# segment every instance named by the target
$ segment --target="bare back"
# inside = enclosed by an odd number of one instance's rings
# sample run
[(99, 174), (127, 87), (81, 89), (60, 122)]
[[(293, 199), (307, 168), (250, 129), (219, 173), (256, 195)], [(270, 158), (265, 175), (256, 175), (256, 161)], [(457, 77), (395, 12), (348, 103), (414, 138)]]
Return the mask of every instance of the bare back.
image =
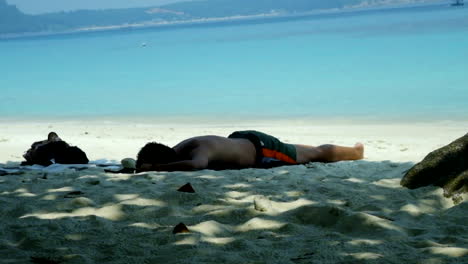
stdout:
[(207, 168), (219, 169), (220, 168), (240, 168), (251, 167), (255, 165), (256, 155), (256, 151), (254, 145), (249, 140), (243, 139), (233, 139), (217, 136), (202, 136), (198, 137), (190, 138), (181, 142), (175, 146), (173, 148), (182, 159), (193, 160), (205, 160), (207, 163)]

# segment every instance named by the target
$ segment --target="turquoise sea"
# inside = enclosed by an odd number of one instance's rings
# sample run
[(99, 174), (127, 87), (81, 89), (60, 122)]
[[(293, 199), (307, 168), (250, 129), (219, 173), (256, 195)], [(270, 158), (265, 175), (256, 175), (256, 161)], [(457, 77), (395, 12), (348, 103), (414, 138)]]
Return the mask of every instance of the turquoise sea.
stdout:
[(418, 118), (442, 120), (447, 119), (468, 119), (468, 7), (431, 6), (414, 8), (352, 12), (291, 18), (283, 18), (238, 22), (231, 22), (61, 35), (0, 40), (0, 118), (31, 117), (157, 116), (208, 116), (216, 118), (252, 116), (283, 117), (405, 119)]

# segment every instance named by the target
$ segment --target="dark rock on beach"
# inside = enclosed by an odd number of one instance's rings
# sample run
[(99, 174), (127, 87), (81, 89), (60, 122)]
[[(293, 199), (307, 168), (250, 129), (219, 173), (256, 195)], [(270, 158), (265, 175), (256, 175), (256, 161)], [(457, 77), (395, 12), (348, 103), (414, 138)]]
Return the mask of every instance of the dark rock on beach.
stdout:
[(73, 191), (68, 193), (63, 197), (66, 198), (74, 198), (84, 194), (83, 192), (79, 191)]
[(184, 223), (179, 223), (179, 224), (175, 226), (172, 233), (174, 234), (185, 233), (190, 233), (189, 229), (187, 227)]
[(57, 260), (47, 257), (37, 257), (31, 256), (30, 259), (31, 262), (37, 264), (59, 264), (63, 262), (64, 261), (58, 260)]
[(191, 184), (189, 183), (188, 183), (184, 185), (177, 190), (179, 192), (194, 193), (195, 193), (195, 191)]
[(405, 175), (401, 181), (402, 186), (412, 189), (429, 185), (433, 185), (443, 187), (447, 197), (451, 197), (458, 194), (468, 191), (468, 133), (466, 135), (454, 141), (448, 145), (429, 153), (422, 161), (411, 168)]

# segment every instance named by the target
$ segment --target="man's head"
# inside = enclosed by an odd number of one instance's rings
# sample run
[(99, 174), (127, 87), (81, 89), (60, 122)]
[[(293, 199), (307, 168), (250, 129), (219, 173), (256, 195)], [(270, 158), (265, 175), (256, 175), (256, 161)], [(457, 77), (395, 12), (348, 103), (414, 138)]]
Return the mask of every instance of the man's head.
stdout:
[(177, 154), (175, 150), (165, 145), (154, 142), (150, 142), (143, 147), (139, 152), (137, 156), (137, 160), (136, 165), (137, 170), (141, 169), (143, 164), (149, 164), (153, 165), (160, 164), (166, 164), (178, 161), (179, 159)]

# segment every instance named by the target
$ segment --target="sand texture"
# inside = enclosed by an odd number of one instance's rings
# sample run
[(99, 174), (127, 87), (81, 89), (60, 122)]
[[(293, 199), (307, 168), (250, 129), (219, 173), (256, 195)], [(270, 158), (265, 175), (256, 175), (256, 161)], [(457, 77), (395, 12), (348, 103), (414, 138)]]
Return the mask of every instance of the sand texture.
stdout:
[[(329, 163), (313, 163), (264, 170), (260, 169), (184, 172), (149, 172), (137, 174), (111, 174), (96, 166), (58, 170), (32, 170), (13, 175), (0, 176), (0, 263), (399, 263), (419, 263), (423, 264), (468, 263), (467, 197), (458, 205), (443, 196), (442, 188), (431, 186), (410, 190), (399, 185), (402, 175), (432, 150), (442, 146), (465, 134), (467, 128), (461, 123), (356, 124), (352, 123), (310, 124), (303, 121), (267, 123), (255, 122), (217, 124), (209, 123), (162, 124), (107, 122), (57, 122), (44, 123), (22, 122), (3, 124), (0, 130), (0, 161), (3, 167), (17, 165), (23, 152), (34, 141), (42, 139), (50, 131), (57, 131), (62, 138), (86, 151), (90, 160), (104, 159), (118, 161), (123, 158), (135, 156), (139, 148), (148, 141), (155, 140), (172, 145), (189, 136), (207, 134), (226, 135), (238, 129), (257, 129), (274, 135), (287, 142), (315, 145), (325, 143), (351, 145), (360, 140), (366, 145), (365, 159), (360, 161)], [(188, 182), (195, 192), (176, 191)], [(175, 227), (181, 222), (188, 228), (174, 235)]]

